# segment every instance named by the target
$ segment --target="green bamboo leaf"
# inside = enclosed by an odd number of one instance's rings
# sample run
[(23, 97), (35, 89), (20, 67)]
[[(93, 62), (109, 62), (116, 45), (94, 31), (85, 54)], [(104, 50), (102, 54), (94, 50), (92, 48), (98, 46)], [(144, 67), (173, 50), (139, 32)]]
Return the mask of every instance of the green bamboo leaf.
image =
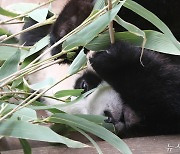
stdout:
[(147, 40), (145, 46), (145, 48), (156, 51), (163, 53), (175, 55), (180, 55), (180, 49), (177, 48), (172, 41), (168, 39), (165, 35), (159, 32), (153, 31), (145, 31), (146, 36)]
[(34, 9), (40, 5), (33, 3), (15, 3), (9, 6), (10, 9), (15, 11), (16, 12), (25, 13), (33, 9)]
[(19, 49), (15, 47), (4, 46), (0, 46), (0, 60), (7, 60), (11, 57), (18, 51), (22, 52), (21, 53), (21, 61), (23, 61), (23, 60), (26, 56), (28, 53), (28, 51), (23, 49)]
[(20, 86), (23, 81), (23, 78), (19, 78), (21, 79), (18, 79), (14, 81), (13, 80), (12, 87), (13, 88), (18, 88), (18, 86)]
[(89, 91), (83, 94), (71, 102), (66, 103), (59, 101), (59, 104), (53, 105), (47, 105), (49, 106), (45, 105), (35, 106), (31, 106), (29, 107), (35, 110), (45, 110), (56, 109), (62, 111), (63, 111), (63, 108), (76, 103), (82, 99), (86, 97), (90, 94), (95, 91), (96, 88), (92, 89)]
[(131, 10), (147, 20), (157, 27), (157, 28), (163, 32), (168, 39), (170, 39), (175, 46), (175, 47), (179, 49), (180, 52), (180, 44), (176, 39), (168, 27), (155, 15), (151, 12), (146, 9), (137, 3), (131, 0), (127, 0), (124, 4), (125, 7)]
[(107, 123), (106, 124), (105, 119), (107, 119), (107, 117), (99, 115), (95, 115), (81, 114), (77, 114), (75, 115), (79, 117), (95, 123), (102, 126), (112, 132), (115, 132), (115, 128), (114, 128), (113, 124), (109, 123)]
[(47, 117), (47, 121), (51, 122), (64, 124), (75, 127), (79, 128), (83, 130), (91, 133), (103, 139), (116, 148), (121, 152), (125, 154), (130, 154), (132, 153), (129, 148), (120, 138), (109, 131), (101, 126), (98, 125), (85, 119), (72, 115), (57, 113), (59, 114), (55, 114), (48, 118)]
[(4, 63), (0, 69), (0, 79), (2, 79), (12, 74), (17, 71), (18, 66), (20, 61), (20, 52), (19, 50), (6, 61)]
[[(6, 37), (12, 35), (10, 32), (2, 28), (0, 28), (0, 38), (2, 36), (3, 38), (3, 34), (5, 39)], [(18, 42), (17, 38), (12, 38), (8, 40), (3, 43), (12, 44), (17, 44)], [(1, 44), (0, 47), (0, 49), (2, 45), (3, 47), (3, 44)], [(0, 39), (1, 42), (3, 39)]]
[(55, 84), (56, 81), (52, 78), (48, 78), (40, 82), (30, 85), (29, 85), (25, 79), (23, 79), (24, 82), (27, 87), (31, 89), (36, 90), (44, 89), (51, 86)]
[(1, 7), (0, 8), (0, 14), (4, 16), (11, 17), (15, 17), (19, 15), (15, 13), (7, 10)]
[(76, 97), (81, 95), (84, 90), (82, 89), (76, 89), (72, 90), (62, 90), (55, 93), (55, 97), (60, 98), (60, 97), (71, 96), (76, 96)]
[(34, 20), (38, 22), (42, 22), (46, 20), (48, 13), (49, 9), (48, 11), (48, 8), (42, 8), (44, 9), (39, 9), (35, 10), (27, 15), (29, 15), (29, 17), (30, 17)]
[(7, 120), (0, 122), (0, 135), (5, 136), (17, 138), (27, 139), (41, 141), (49, 142), (54, 143), (61, 143), (66, 145), (71, 148), (81, 148), (88, 147), (88, 145), (86, 145), (80, 142), (69, 139), (63, 136), (59, 135), (54, 132), (48, 127), (43, 126), (41, 125), (33, 124), (26, 122), (18, 120), (17, 121), (13, 120), (8, 120), (7, 118)]
[(115, 21), (130, 32), (138, 36), (141, 36), (144, 40), (146, 38), (145, 34), (146, 33), (134, 25), (125, 21), (122, 19), (117, 15), (116, 14)]
[(87, 60), (86, 55), (84, 53), (84, 47), (73, 61), (71, 65), (70, 66), (68, 71), (70, 75), (77, 73), (80, 68), (86, 64)]
[[(164, 53), (176, 55), (180, 55), (179, 49), (163, 34), (159, 32), (150, 30), (146, 30), (145, 32), (144, 30), (146, 37), (146, 43), (144, 47), (148, 49)], [(103, 50), (107, 49), (110, 44), (109, 34), (102, 34), (87, 44), (85, 47), (90, 50), (96, 51)], [(119, 33), (115, 33), (115, 35), (116, 41), (120, 40), (128, 42), (136, 46), (142, 47), (143, 38), (140, 36), (138, 36), (129, 32), (117, 32)]]
[(47, 36), (46, 36), (40, 40), (36, 43), (34, 45), (30, 50), (29, 53), (24, 57), (26, 58), (36, 53), (46, 47), (49, 43), (50, 38), (48, 34)]
[(17, 48), (12, 47), (0, 46), (0, 60), (6, 60), (13, 56), (18, 50)]
[[(108, 117), (106, 117), (99, 115), (95, 115), (81, 114), (77, 114), (75, 115), (81, 118), (83, 118), (89, 121), (93, 122), (97, 124), (102, 125), (103, 122), (104, 124), (104, 120)], [(106, 123), (109, 125), (109, 124), (112, 125), (110, 123)]]
[(74, 104), (78, 102), (82, 99), (83, 99), (96, 90), (96, 88), (93, 88), (95, 89), (90, 89), (92, 90), (88, 91), (85, 93), (81, 95), (74, 100), (70, 102), (56, 105), (54, 106), (56, 110), (57, 109), (61, 111), (64, 111), (64, 107), (66, 107)]
[(12, 34), (8, 31), (4, 29), (0, 28), (0, 36), (3, 35), (7, 35), (8, 36)]
[(106, 28), (109, 23), (113, 20), (115, 16), (118, 12), (124, 3), (126, 1), (121, 1), (121, 3), (116, 6), (110, 11), (109, 11), (103, 15), (99, 17), (93, 22), (89, 24), (89, 25), (84, 28), (79, 32), (74, 35), (73, 35), (64, 42), (63, 45), (64, 50), (68, 50), (74, 47), (79, 46), (84, 46), (89, 42), (101, 32)]
[(23, 149), (24, 154), (31, 154), (32, 152), (31, 147), (27, 140), (23, 139), (19, 139), (21, 145)]
[(87, 138), (93, 145), (96, 149), (98, 153), (99, 154), (103, 154), (103, 153), (97, 143), (86, 133), (80, 129), (76, 127), (72, 126), (71, 125), (72, 128), (79, 132)]
[(105, 1), (103, 0), (96, 0), (96, 2), (93, 9), (95, 10), (99, 10), (105, 7)]
[[(11, 117), (11, 119), (18, 120), (16, 119), (21, 119), (22, 121), (26, 121), (33, 120), (37, 119), (37, 115), (35, 110), (28, 108), (22, 108), (22, 109), (15, 112)], [(6, 114), (10, 111), (16, 107), (16, 105), (2, 102), (0, 102), (0, 105), (5, 104), (5, 105), (7, 104), (6, 108), (1, 113), (2, 116)]]

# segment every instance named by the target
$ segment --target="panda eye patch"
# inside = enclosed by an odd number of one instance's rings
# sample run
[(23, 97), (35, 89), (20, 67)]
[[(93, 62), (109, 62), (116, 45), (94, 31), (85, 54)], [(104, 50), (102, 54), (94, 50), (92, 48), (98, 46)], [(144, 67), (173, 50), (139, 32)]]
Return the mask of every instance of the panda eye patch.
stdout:
[(84, 89), (84, 92), (87, 92), (89, 89), (88, 83), (84, 80), (82, 80), (82, 82), (80, 84), (80, 89)]
[(92, 89), (97, 87), (101, 82), (102, 81), (95, 73), (90, 71), (86, 71), (86, 73), (85, 71), (83, 75), (82, 73), (82, 76), (78, 78), (75, 82), (74, 87), (76, 89), (84, 89), (83, 93), (84, 93)]

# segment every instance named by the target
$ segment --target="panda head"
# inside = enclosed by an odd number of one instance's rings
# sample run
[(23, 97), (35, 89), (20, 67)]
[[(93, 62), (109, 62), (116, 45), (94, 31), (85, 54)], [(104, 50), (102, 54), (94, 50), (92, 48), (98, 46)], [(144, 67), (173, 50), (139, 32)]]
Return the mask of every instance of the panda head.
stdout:
[[(70, 114), (80, 114), (101, 115), (107, 117), (106, 122), (113, 123), (118, 131), (120, 131), (126, 127), (128, 127), (140, 121), (133, 111), (127, 106), (123, 102), (119, 93), (118, 93), (107, 83), (100, 78), (92, 68), (88, 64), (88, 68), (72, 76), (61, 82), (57, 85), (45, 93), (45, 95), (52, 96), (58, 91), (62, 90), (79, 89), (84, 89), (83, 93), (87, 92), (93, 89), (93, 92), (87, 95), (83, 98), (76, 102), (70, 105), (63, 105), (59, 108), (63, 111)], [(56, 81), (60, 80), (67, 76), (70, 65), (71, 64), (63, 63), (61, 64), (55, 64), (49, 67), (35, 73), (29, 76), (29, 81), (33, 84), (40, 82), (49, 78), (51, 78)], [(43, 97), (42, 101), (48, 105), (53, 105), (62, 104), (62, 102), (49, 98)], [(47, 54), (42, 58), (45, 59), (51, 56), (51, 54)]]
[[(79, 101), (71, 105), (65, 105), (60, 109), (70, 114), (87, 114), (102, 115), (107, 117), (106, 123), (107, 122), (113, 123), (116, 126), (117, 130), (121, 130), (125, 127), (128, 127), (140, 120), (138, 118), (131, 109), (131, 108), (124, 104), (120, 94), (116, 92), (113, 88), (104, 81), (89, 67), (89, 68), (78, 73), (68, 78), (57, 85), (45, 93), (45, 95), (53, 96), (56, 92), (61, 90), (78, 89), (84, 89), (84, 93), (88, 91), (95, 88), (94, 92), (91, 93)], [(21, 35), (22, 42), (26, 42), (25, 45), (32, 45), (35, 43), (31, 41), (38, 41), (40, 37), (50, 34), (50, 44), (52, 45), (62, 38), (63, 36), (67, 34), (83, 22), (90, 14), (94, 6), (95, 0), (88, 0), (84, 1), (80, 0), (70, 0), (65, 6), (55, 22), (52, 26), (44, 27), (44, 29), (41, 27), (35, 30), (30, 31), (25, 33)], [(59, 58), (64, 58), (64, 62), (60, 64), (55, 64), (49, 67), (39, 71), (29, 76), (29, 79), (32, 84), (51, 78), (57, 81), (67, 76), (71, 61), (67, 60), (67, 55), (64, 55)], [(54, 48), (51, 52), (45, 55), (42, 59), (46, 59), (60, 52), (62, 48), (62, 43)], [(44, 102), (49, 105), (53, 105), (62, 103), (62, 102), (49, 98), (43, 98)], [(28, 27), (34, 24), (27, 24), (27, 28)], [(78, 53), (76, 51), (75, 57)], [(38, 37), (37, 35), (42, 35)]]

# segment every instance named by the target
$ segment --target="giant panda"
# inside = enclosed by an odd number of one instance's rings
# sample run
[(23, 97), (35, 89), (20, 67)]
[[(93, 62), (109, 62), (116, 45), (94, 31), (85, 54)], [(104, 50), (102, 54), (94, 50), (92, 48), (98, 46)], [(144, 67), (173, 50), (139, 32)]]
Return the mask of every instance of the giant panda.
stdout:
[[(87, 54), (92, 53), (88, 56), (89, 68), (86, 70), (80, 72), (64, 81), (60, 84), (48, 91), (45, 95), (52, 95), (59, 90), (70, 89), (82, 89), (86, 92), (94, 88), (98, 87), (94, 92), (78, 102), (70, 106), (62, 108), (62, 110), (70, 114), (89, 114), (102, 115), (107, 117), (106, 122), (114, 125), (121, 137), (131, 136), (140, 136), (146, 134), (150, 135), (165, 134), (172, 134), (180, 132), (180, 74), (179, 57), (162, 54), (145, 49), (142, 58), (142, 63), (140, 62), (141, 48), (122, 41), (118, 41), (108, 47), (107, 50), (98, 52), (87, 52)], [(50, 44), (52, 45), (83, 22), (90, 14), (96, 1), (94, 0), (69, 0), (53, 25), (47, 25), (25, 33), (21, 35), (21, 43), (25, 43), (25, 45), (32, 45), (46, 35), (50, 33)], [(179, 30), (175, 16), (179, 16), (179, 11), (180, 1), (174, 0), (170, 4), (168, 0), (148, 0), (144, 1), (138, 0), (134, 0), (156, 14), (161, 19), (171, 28), (175, 36), (179, 39)], [(68, 68), (71, 63), (64, 54), (61, 58), (65, 60), (60, 64), (55, 64), (30, 76), (29, 79), (32, 84), (43, 80), (49, 77), (53, 78), (56, 80), (65, 77), (68, 73)], [(124, 19), (132, 21), (134, 24), (143, 29), (156, 29), (152, 25), (127, 10), (123, 8), (118, 14)], [(47, 58), (60, 52), (62, 48), (60, 44), (49, 53), (42, 58)], [(59, 102), (46, 97), (44, 100), (47, 104), (59, 104)], [(24, 28), (28, 27), (36, 23), (34, 20), (28, 20), (25, 25)], [(115, 24), (115, 30), (119, 31), (124, 30)]]

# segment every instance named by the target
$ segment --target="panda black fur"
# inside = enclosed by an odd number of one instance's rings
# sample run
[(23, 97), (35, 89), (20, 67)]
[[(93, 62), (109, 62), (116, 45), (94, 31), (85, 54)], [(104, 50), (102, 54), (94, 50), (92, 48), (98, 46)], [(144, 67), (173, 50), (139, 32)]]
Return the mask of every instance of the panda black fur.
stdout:
[[(58, 18), (54, 24), (50, 33), (51, 37), (50, 43), (53, 44), (59, 40), (71, 31), (82, 23), (90, 14), (93, 8), (93, 4), (94, 4), (96, 0), (70, 0), (58, 17)], [(180, 2), (176, 0), (171, 0), (170, 4), (168, 0), (144, 0), (146, 1), (140, 0), (134, 0), (149, 10), (153, 12), (163, 21), (167, 24), (174, 34), (179, 41), (180, 37), (180, 22), (177, 22), (177, 19), (180, 18), (180, 12), (179, 8), (180, 6)], [(149, 22), (144, 19), (133, 12), (125, 8), (123, 8), (119, 11), (118, 15), (123, 19), (128, 22), (132, 23), (141, 29), (145, 30), (148, 29), (153, 29), (158, 30), (156, 27)], [(57, 54), (60, 50), (61, 52), (61, 45), (60, 45), (52, 50), (52, 55)], [(124, 30), (122, 27), (115, 23), (114, 25), (115, 31), (120, 31)], [(65, 58), (65, 56), (62, 57)]]
[[(141, 131), (145, 130), (151, 132), (159, 134), (160, 133), (165, 134), (170, 132), (172, 133), (176, 133), (180, 131), (180, 92), (179, 94), (180, 86), (180, 66), (178, 65), (171, 64), (169, 59), (166, 56), (145, 50), (143, 56), (142, 61), (144, 66), (140, 63), (139, 58), (141, 53), (141, 49), (122, 42), (117, 42), (108, 49), (108, 52), (100, 52), (95, 54), (90, 60), (91, 64), (93, 68), (100, 77), (111, 85), (115, 91), (119, 93), (123, 101), (125, 106), (131, 108), (136, 114), (139, 118), (139, 122), (136, 127)], [(123, 121), (126, 123), (126, 119), (125, 112)]]
[[(63, 109), (69, 113), (97, 114), (109, 117), (106, 121), (114, 124), (119, 131), (121, 136), (139, 136), (145, 134), (151, 135), (158, 134), (171, 134), (180, 132), (180, 72), (179, 57), (172, 56), (158, 53), (145, 49), (142, 59), (143, 66), (140, 62), (140, 58), (141, 48), (136, 47), (124, 42), (117, 42), (110, 46), (107, 50), (93, 54), (89, 60), (94, 71), (88, 70), (77, 75), (62, 85), (56, 87), (47, 94), (52, 95), (57, 91), (61, 89), (78, 88), (82, 88), (87, 91), (95, 87), (99, 86), (100, 88), (83, 100), (70, 107)], [(80, 24), (88, 17), (93, 7), (95, 0), (70, 0), (63, 10), (60, 14), (57, 20), (52, 27), (49, 26), (43, 29), (39, 29), (41, 35), (45, 35), (50, 31), (51, 40), (49, 41), (53, 44)], [(166, 0), (152, 1), (148, 0), (144, 1), (136, 0), (136, 1), (157, 14), (172, 30), (177, 38), (179, 39), (179, 30), (177, 20), (172, 17), (178, 16), (180, 3), (176, 0), (170, 3)], [(63, 64), (57, 64), (53, 67), (40, 72), (33, 77), (42, 80), (39, 76), (50, 76), (57, 78), (64, 73), (64, 67), (66, 71), (70, 62), (65, 60)], [(130, 11), (122, 9), (119, 13), (126, 20), (134, 21), (134, 24), (143, 29), (154, 29), (154, 27), (148, 23), (133, 14), (131, 15)], [(35, 38), (28, 39), (28, 36), (33, 33), (33, 30), (22, 35), (22, 41), (32, 45), (31, 40), (38, 41), (41, 37), (34, 35), (30, 35)], [(53, 55), (61, 51), (61, 44), (58, 47), (54, 48), (51, 54)], [(52, 104), (59, 103), (46, 98), (46, 102)], [(118, 26), (114, 25), (116, 30), (123, 30)], [(53, 74), (52, 70), (58, 71)], [(106, 85), (101, 87), (101, 84)], [(66, 58), (64, 55), (62, 58)]]

